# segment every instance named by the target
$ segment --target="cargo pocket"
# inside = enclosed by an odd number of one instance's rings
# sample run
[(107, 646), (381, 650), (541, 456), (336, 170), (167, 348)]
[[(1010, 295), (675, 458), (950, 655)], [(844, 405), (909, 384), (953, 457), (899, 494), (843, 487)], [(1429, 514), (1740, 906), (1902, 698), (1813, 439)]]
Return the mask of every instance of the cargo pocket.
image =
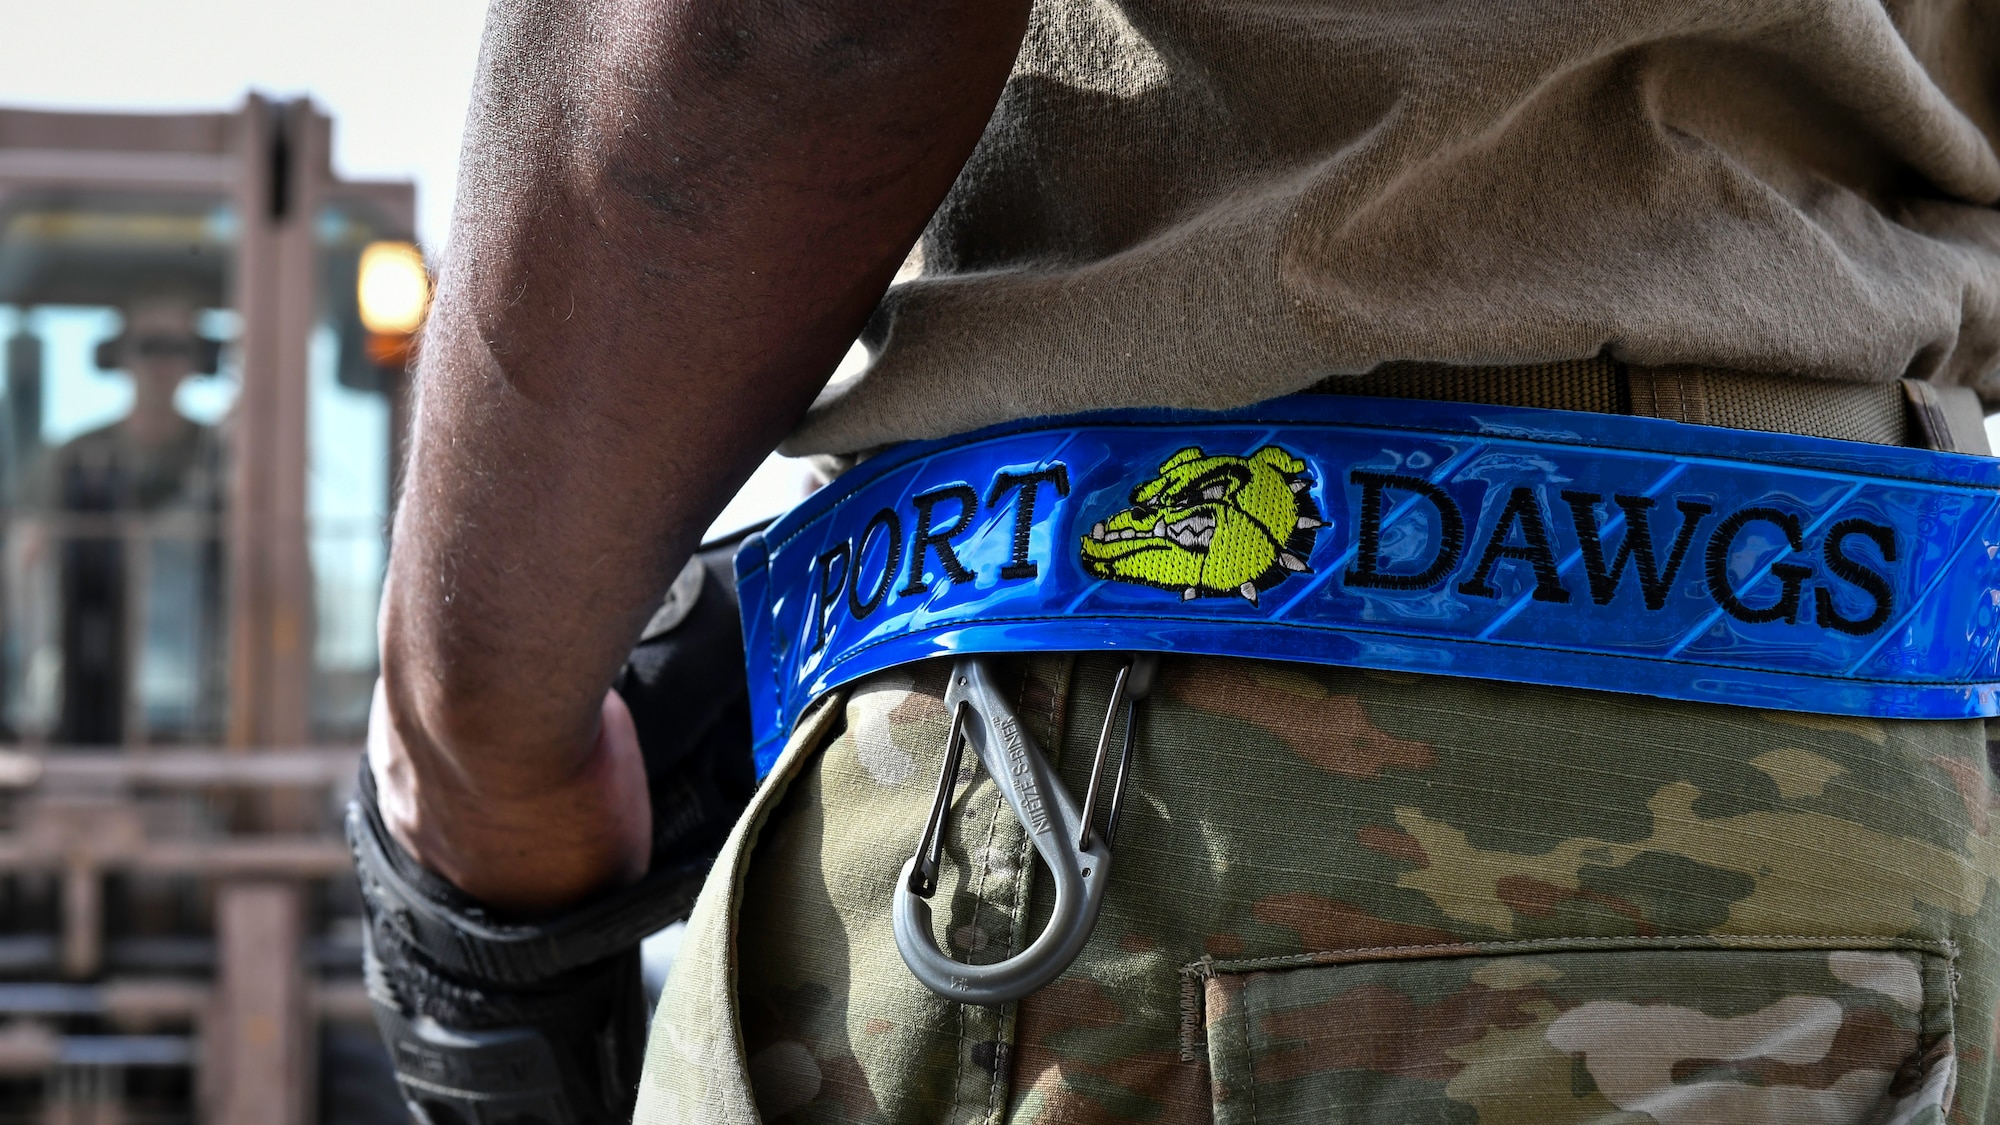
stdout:
[(1897, 1125), (1943, 1121), (1953, 1090), (1951, 947), (1851, 939), (1800, 944), (1697, 939), (1648, 945), (1563, 942), (1481, 947), (1445, 957), (1433, 949), (1384, 950), (1262, 962), (1204, 962), (1190, 969), (1201, 997), (1217, 1125), (1305, 1122), (1365, 1125), (1501, 1122), (1697, 1125)]

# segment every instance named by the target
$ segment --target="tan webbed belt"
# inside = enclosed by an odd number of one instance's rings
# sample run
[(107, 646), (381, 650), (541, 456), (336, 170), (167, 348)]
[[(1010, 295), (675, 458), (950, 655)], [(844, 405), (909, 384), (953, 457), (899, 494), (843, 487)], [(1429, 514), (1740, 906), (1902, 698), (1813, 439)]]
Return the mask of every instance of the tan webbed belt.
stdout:
[(1908, 379), (1879, 384), (1849, 383), (1787, 375), (1758, 374), (1691, 366), (1643, 367), (1597, 358), (1530, 365), (1473, 367), (1408, 362), (1390, 363), (1364, 375), (1331, 377), (1312, 388), (1314, 392), (1638, 415), (1703, 425), (1990, 455), (1982, 406), (1973, 390)]

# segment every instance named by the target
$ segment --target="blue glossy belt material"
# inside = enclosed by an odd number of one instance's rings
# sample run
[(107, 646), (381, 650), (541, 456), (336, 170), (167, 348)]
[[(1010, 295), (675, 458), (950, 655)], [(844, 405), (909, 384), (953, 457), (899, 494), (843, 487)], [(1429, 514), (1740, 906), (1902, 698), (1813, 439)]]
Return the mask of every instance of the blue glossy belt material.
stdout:
[(868, 673), (929, 656), (1031, 650), (1160, 651), (1289, 660), (1501, 680), (1829, 714), (1938, 719), (1994, 715), (2000, 703), (2000, 460), (1600, 414), (1337, 396), (1296, 396), (1229, 413), (1129, 411), (1017, 422), (942, 441), (900, 445), (871, 458), (746, 542), (737, 557), (760, 774), (809, 700)]

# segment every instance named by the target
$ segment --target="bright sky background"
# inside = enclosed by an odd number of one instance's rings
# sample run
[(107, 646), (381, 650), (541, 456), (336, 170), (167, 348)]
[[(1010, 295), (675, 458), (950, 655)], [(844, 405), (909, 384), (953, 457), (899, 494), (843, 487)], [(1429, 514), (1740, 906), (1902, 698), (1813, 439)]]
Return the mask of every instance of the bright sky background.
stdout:
[(413, 178), (419, 186), (420, 237), (435, 249), (447, 230), (456, 159), (485, 14), (481, 0), (23, 0), (6, 5), (5, 34), (0, 36), (0, 105), (69, 109), (209, 111), (234, 108), (251, 89), (278, 97), (309, 96), (335, 118), (334, 166), (349, 178)]

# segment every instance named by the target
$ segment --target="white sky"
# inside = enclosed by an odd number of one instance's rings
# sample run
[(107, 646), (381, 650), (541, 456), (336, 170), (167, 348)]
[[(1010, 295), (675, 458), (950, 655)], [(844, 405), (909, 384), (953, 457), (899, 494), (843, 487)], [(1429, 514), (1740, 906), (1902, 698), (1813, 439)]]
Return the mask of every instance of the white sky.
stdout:
[(250, 89), (276, 96), (308, 95), (335, 119), (334, 162), (341, 174), (353, 178), (412, 178), (419, 184), (419, 236), (435, 249), (447, 230), (456, 159), (485, 11), (481, 0), (10, 0), (0, 36), (0, 105), (40, 108), (209, 111), (234, 108)]

